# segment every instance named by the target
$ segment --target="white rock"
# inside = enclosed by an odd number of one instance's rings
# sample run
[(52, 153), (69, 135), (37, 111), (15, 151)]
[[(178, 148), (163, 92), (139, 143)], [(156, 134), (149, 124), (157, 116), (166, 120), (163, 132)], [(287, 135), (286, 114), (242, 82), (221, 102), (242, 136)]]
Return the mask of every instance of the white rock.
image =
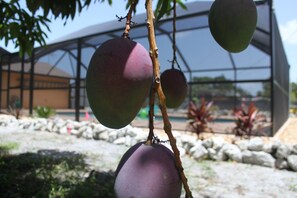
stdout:
[(284, 159), (277, 159), (275, 162), (275, 167), (279, 169), (288, 169), (289, 165), (288, 167), (288, 162)]
[(82, 137), (84, 137), (86, 139), (92, 139), (93, 137), (92, 128), (88, 126), (86, 126), (86, 130), (82, 133)]
[(297, 144), (296, 144), (292, 146), (292, 154), (296, 154), (297, 156)]
[(126, 129), (125, 128), (121, 128), (121, 129), (116, 130), (117, 134), (117, 137), (125, 137), (126, 135)]
[(216, 160), (214, 161), (218, 160), (218, 158), (216, 150), (212, 148), (209, 148), (207, 149), (208, 153), (208, 158), (212, 160)]
[(203, 146), (201, 142), (199, 142), (189, 150), (189, 155), (193, 157), (194, 159), (198, 161), (204, 159), (206, 159), (208, 157), (208, 153), (207, 149)]
[(116, 139), (113, 143), (117, 145), (122, 145), (126, 143), (126, 138), (125, 137), (121, 137), (117, 139)]
[(233, 161), (240, 162), (242, 162), (242, 155), (241, 151), (238, 146), (237, 146), (233, 144), (225, 144), (221, 150), (225, 151), (224, 152), (227, 156), (227, 157)]
[(116, 130), (109, 130), (109, 135), (108, 142), (112, 143), (113, 142), (118, 138), (118, 134)]
[(270, 154), (263, 151), (249, 151), (247, 150), (242, 152), (242, 159), (243, 163), (245, 163), (257, 165), (269, 167), (274, 167), (275, 165), (275, 158), (273, 158)]
[(70, 134), (75, 136), (79, 138), (79, 137), (83, 136), (81, 135), (83, 134), (76, 129), (71, 129)]
[(181, 135), (181, 139), (180, 137), (182, 147), (184, 148), (187, 153), (191, 150), (190, 149), (196, 145), (196, 143), (201, 144), (201, 140), (198, 139), (190, 135), (186, 135), (186, 134), (182, 136)]
[(109, 132), (105, 131), (101, 132), (103, 133), (100, 133), (98, 138), (99, 140), (108, 141), (109, 139)]
[(247, 150), (248, 148), (249, 141), (247, 140), (239, 140), (235, 142), (235, 145), (237, 145), (241, 151)]
[(225, 143), (225, 140), (221, 137), (212, 137), (213, 145), (213, 147), (212, 148), (216, 150), (217, 151), (218, 151), (222, 148)]
[(68, 134), (68, 130), (66, 126), (64, 126), (60, 128), (59, 133), (62, 134)]
[(269, 144), (264, 144), (263, 147), (263, 149), (262, 149), (264, 152), (272, 154), (273, 152), (273, 144), (271, 143), (267, 143)]
[(248, 150), (253, 151), (262, 151), (264, 143), (262, 139), (263, 138), (257, 137), (255, 138), (250, 139), (248, 146)]
[(125, 146), (130, 147), (132, 146), (132, 143), (131, 139), (133, 139), (129, 136), (124, 137), (125, 139), (125, 144), (124, 142)]
[(289, 155), (287, 159), (288, 165), (291, 169), (297, 172), (297, 155)]
[(205, 140), (204, 141), (203, 139), (202, 144), (206, 149), (214, 147), (213, 146), (213, 142), (211, 138)]
[(291, 151), (290, 147), (286, 145), (282, 144), (280, 145), (279, 145), (275, 154), (275, 157), (279, 159), (288, 159), (286, 158), (290, 155)]
[(34, 130), (36, 131), (40, 131), (43, 126), (41, 123), (36, 123), (34, 126)]

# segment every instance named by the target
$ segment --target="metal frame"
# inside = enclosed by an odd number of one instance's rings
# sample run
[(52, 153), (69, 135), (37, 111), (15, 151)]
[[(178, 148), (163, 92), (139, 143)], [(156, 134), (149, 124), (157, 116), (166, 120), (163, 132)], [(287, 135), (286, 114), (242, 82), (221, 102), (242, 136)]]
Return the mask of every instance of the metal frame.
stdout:
[[(45, 48), (41, 47), (35, 48), (31, 58), (27, 57), (19, 58), (17, 54), (10, 54), (8, 63), (13, 62), (22, 62), (21, 77), (21, 83), (20, 90), (21, 102), (23, 102), (24, 70), (24, 63), (30, 61), (31, 65), (30, 76), (30, 107), (29, 112), (32, 114), (34, 94), (34, 64), (39, 58), (58, 50), (64, 51), (47, 74), (47, 75), (51, 75), (51, 71), (56, 68), (65, 56), (68, 55), (73, 77), (69, 78), (74, 80), (74, 86), (69, 85), (69, 106), (72, 100), (71, 92), (74, 88), (75, 94), (74, 98), (75, 102), (75, 119), (79, 120), (81, 101), (85, 104), (85, 100), (81, 100), (81, 90), (85, 88), (80, 82), (85, 79), (81, 75), (82, 69), (87, 70), (87, 65), (82, 60), (83, 49), (90, 47), (96, 49), (101, 43), (94, 44), (90, 43), (92, 39), (100, 40), (101, 36), (108, 36), (112, 38), (117, 37), (116, 33), (124, 29), (121, 25), (116, 24), (113, 29), (96, 32), (77, 38), (72, 36), (70, 38), (56, 43), (50, 44)], [(269, 31), (257, 27), (257, 31), (258, 31), (270, 37), (269, 42), (269, 48), (253, 38), (251, 44), (261, 51), (270, 56), (270, 65), (253, 67), (237, 67), (233, 54), (229, 53), (227, 54), (231, 63), (231, 68), (209, 69), (193, 69), (184, 55), (182, 50), (177, 46), (177, 52), (185, 68), (183, 71), (188, 74), (191, 80), (194, 72), (228, 71), (234, 71), (234, 80), (220, 81), (192, 82), (190, 79), (189, 86), (189, 100), (192, 100), (192, 85), (212, 83), (233, 83), (235, 86), (234, 105), (236, 105), (236, 99), (237, 83), (264, 82), (270, 82), (271, 90), (271, 118), (272, 122), (277, 119), (274, 111), (275, 101), (276, 100), (274, 90), (278, 82), (275, 81), (275, 75), (277, 75), (274, 71), (276, 55), (274, 37), (274, 24), (273, 19), (274, 13), (272, 4), (272, 0), (264, 0), (260, 1), (256, 1), (256, 5), (268, 5), (269, 9)], [(237, 71), (249, 69), (270, 69), (270, 79), (238, 80)], [(171, 30), (167, 30), (161, 27), (165, 24), (172, 21), (172, 17), (167, 17), (157, 24), (156, 29), (156, 37), (166, 35), (171, 43), (172, 41)], [(178, 20), (187, 19), (193, 17), (198, 17), (208, 15), (208, 10), (199, 12), (197, 13), (192, 10), (188, 15), (186, 11), (180, 9), (179, 11), (182, 15), (178, 15)], [(208, 26), (204, 26), (197, 27), (187, 27), (176, 32), (188, 31), (208, 28)], [(1, 54), (1, 61), (0, 74), (2, 74), (3, 68), (2, 69), (3, 64), (7, 64), (3, 58), (8, 54)], [(271, 135), (272, 135), (277, 131), (280, 126), (275, 126), (273, 123)], [(136, 25), (135, 28), (146, 28), (146, 24), (144, 20), (143, 23)], [(145, 37), (145, 33), (144, 35), (136, 35), (133, 39), (140, 39)], [(1, 104), (2, 87), (2, 83), (0, 80), (0, 104)], [(144, 19), (145, 15), (134, 16), (139, 19)], [(75, 69), (71, 57), (76, 60), (76, 67)], [(11, 88), (8, 81), (7, 91)], [(70, 50), (77, 50), (76, 55)]]

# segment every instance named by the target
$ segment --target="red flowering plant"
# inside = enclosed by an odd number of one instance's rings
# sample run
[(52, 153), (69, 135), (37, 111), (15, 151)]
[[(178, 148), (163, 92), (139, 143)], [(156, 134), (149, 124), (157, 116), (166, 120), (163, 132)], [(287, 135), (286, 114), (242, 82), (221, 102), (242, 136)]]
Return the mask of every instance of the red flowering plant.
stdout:
[(200, 106), (191, 101), (189, 104), (188, 108), (187, 117), (189, 121), (188, 122), (188, 129), (189, 127), (191, 131), (193, 131), (199, 136), (200, 133), (208, 131), (212, 132), (212, 129), (208, 127), (208, 123), (214, 120), (214, 116), (213, 118), (211, 111), (211, 108), (213, 104), (213, 101), (208, 102), (203, 98), (202, 97)]
[(257, 112), (258, 114), (258, 109), (252, 101), (248, 107), (243, 103), (242, 104), (240, 108), (235, 108), (233, 112), (233, 113), (236, 118), (236, 126), (233, 130), (233, 132), (236, 136), (245, 137), (249, 137), (252, 135), (254, 135), (253, 128), (256, 120)]

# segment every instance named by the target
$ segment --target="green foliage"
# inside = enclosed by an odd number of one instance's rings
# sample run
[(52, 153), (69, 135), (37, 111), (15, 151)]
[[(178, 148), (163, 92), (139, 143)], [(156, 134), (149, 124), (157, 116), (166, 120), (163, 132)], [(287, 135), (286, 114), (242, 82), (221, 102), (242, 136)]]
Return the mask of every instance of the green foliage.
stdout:
[(54, 109), (50, 107), (41, 106), (37, 106), (34, 108), (35, 114), (38, 116), (36, 117), (44, 118), (48, 118), (56, 113)]
[[(157, 20), (159, 20), (165, 15), (169, 15), (170, 13), (173, 9), (173, 4), (172, 6), (173, 0), (159, 0), (157, 4), (157, 6), (155, 10), (155, 15)], [(186, 9), (185, 3), (184, 5), (181, 0), (176, 0), (176, 3), (184, 9)]]
[(0, 143), (0, 156), (8, 154), (9, 152), (10, 151), (14, 149), (17, 149), (19, 146), (19, 144), (15, 142), (6, 142), (4, 143)]
[[(88, 166), (85, 162), (83, 155), (77, 154), (70, 152), (59, 152), (52, 150), (47, 150), (45, 151), (39, 151), (37, 154), (33, 153), (28, 153), (16, 155), (5, 155), (0, 158), (0, 193), (2, 198), (15, 197), (47, 197), (51, 198), (74, 197), (97, 197), (99, 198), (114, 197), (113, 188), (114, 178), (112, 173), (104, 172), (90, 171)], [(87, 177), (84, 175), (90, 175)]]
[(207, 126), (208, 122), (214, 121), (212, 120), (214, 119), (211, 112), (211, 108), (213, 104), (213, 102), (208, 102), (203, 98), (202, 97), (200, 106), (191, 101), (189, 104), (188, 108), (187, 117), (189, 120), (188, 124), (189, 124), (190, 129), (197, 133), (198, 137), (199, 135), (199, 134), (208, 130), (213, 131)]
[(41, 45), (45, 45), (45, 38), (47, 38), (46, 33), (42, 29), (42, 27), (46, 27), (49, 30), (48, 24), (50, 21), (46, 16), (38, 15), (29, 12), (21, 7), (18, 0), (15, 0), (8, 3), (4, 1), (0, 1), (0, 40), (4, 40), (7, 47), (9, 41), (12, 41), (15, 45), (15, 47), (19, 47), (20, 51), (20, 56), (23, 56), (26, 52), (30, 55), (34, 47), (35, 41)]
[[(195, 100), (200, 96), (223, 96), (221, 95), (228, 96), (234, 96), (236, 89), (236, 92), (239, 97), (242, 96), (251, 96), (251, 94), (247, 91), (239, 87), (236, 87), (234, 83), (231, 83), (229, 79), (228, 79), (223, 75), (215, 77), (206, 77), (208, 76), (200, 77), (195, 77), (193, 78), (192, 91), (193, 100)], [(196, 81), (199, 84), (195, 85)]]

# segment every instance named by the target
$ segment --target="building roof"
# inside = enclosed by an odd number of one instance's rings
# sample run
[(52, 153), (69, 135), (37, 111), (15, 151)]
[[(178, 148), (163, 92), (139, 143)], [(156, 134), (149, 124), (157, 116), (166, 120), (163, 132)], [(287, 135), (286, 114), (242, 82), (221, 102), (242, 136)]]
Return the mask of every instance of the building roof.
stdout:
[[(56, 68), (49, 64), (44, 62), (36, 62), (34, 66), (34, 72), (37, 74), (52, 76), (62, 77), (67, 78), (71, 78), (71, 75), (68, 73), (58, 68)], [(13, 71), (17, 72), (21, 72), (21, 63), (13, 63), (11, 64), (10, 65), (10, 70)], [(30, 73), (31, 68), (31, 64), (29, 63), (24, 63), (24, 73)], [(9, 66), (5, 65), (3, 66), (3, 70), (7, 70)]]
[(10, 52), (6, 50), (1, 47), (0, 48), (0, 56), (4, 54), (10, 54)]

